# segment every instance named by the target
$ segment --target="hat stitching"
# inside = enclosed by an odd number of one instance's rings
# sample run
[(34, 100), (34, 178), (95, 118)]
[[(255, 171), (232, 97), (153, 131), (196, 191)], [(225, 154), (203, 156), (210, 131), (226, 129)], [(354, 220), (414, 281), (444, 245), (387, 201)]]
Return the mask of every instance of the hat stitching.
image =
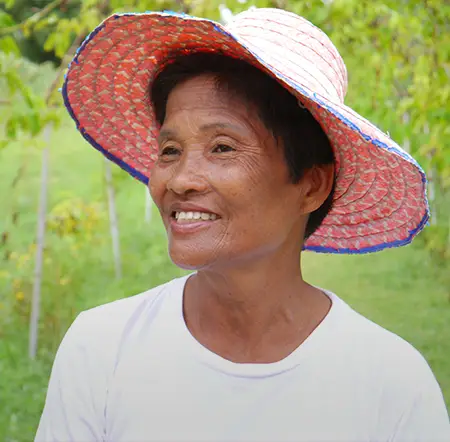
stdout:
[[(315, 82), (320, 85), (321, 89), (327, 94), (330, 92), (328, 87), (323, 84), (323, 80), (325, 80), (334, 88), (335, 93), (332, 95), (338, 97), (339, 100), (343, 100), (343, 96), (341, 96), (341, 91), (323, 71), (320, 72), (323, 78), (319, 79), (317, 76), (313, 75), (307, 70), (303, 66), (292, 59), (285, 60), (284, 59), (284, 65), (287, 62), (292, 65), (299, 69), (311, 79)], [(281, 64), (280, 60), (281, 54), (270, 54), (269, 57), (274, 61)], [(258, 51), (262, 54), (268, 54), (268, 53), (263, 46), (259, 46)], [(297, 76), (300, 76), (306, 79), (305, 75), (301, 75), (297, 69), (295, 72)], [(312, 63), (314, 63), (305, 56), (304, 59)], [(240, 43), (243, 41), (239, 38), (238, 42)]]
[[(347, 82), (347, 70), (344, 62), (341, 56), (335, 49), (333, 43), (325, 32), (307, 20), (303, 20), (302, 26), (312, 29), (317, 33), (314, 38), (337, 62), (339, 67), (339, 71), (338, 75), (341, 75), (343, 79)], [(253, 27), (254, 23), (254, 18), (250, 16), (243, 16), (239, 22), (239, 29), (250, 27), (244, 22), (249, 21)], [(286, 17), (282, 17), (282, 22), (277, 22), (266, 16), (264, 20), (277, 26), (289, 26), (285, 21)], [(294, 20), (297, 21), (300, 17), (288, 11), (284, 11), (292, 15)], [(232, 31), (233, 29), (233, 21), (229, 24), (227, 24), (226, 28)], [(294, 27), (297, 32), (301, 29)], [(317, 38), (320, 35), (322, 39)], [(329, 45), (325, 44), (326, 41)]]
[[(415, 163), (418, 167), (422, 179), (422, 183), (426, 182), (425, 176), (423, 172), (414, 160), (405, 153), (404, 155), (402, 151), (397, 151), (396, 147), (391, 147), (380, 140), (373, 139), (365, 134), (362, 130), (356, 127), (356, 132), (357, 132), (363, 135), (365, 139), (369, 141), (377, 147), (380, 147), (387, 150), (391, 150), (393, 153), (402, 157), (410, 163), (413, 164)], [(347, 120), (344, 115), (342, 115), (338, 112), (333, 112), (333, 109), (329, 109), (326, 103), (320, 103), (321, 101), (317, 94), (313, 94), (318, 104), (322, 104), (322, 107), (349, 127), (351, 128), (352, 122)], [(386, 244), (382, 244), (378, 246), (372, 246), (368, 248), (363, 248), (358, 251), (352, 251), (358, 253), (365, 253), (368, 251), (373, 251), (376, 249), (380, 250), (389, 246), (389, 245), (393, 246), (398, 245), (409, 242), (408, 237), (406, 240), (392, 241)], [(78, 127), (81, 126), (77, 120), (74, 116), (73, 110), (68, 102), (67, 84), (66, 82), (63, 88), (63, 93), (69, 112), (74, 119)], [(428, 216), (428, 210), (421, 222), (417, 228), (409, 231), (415, 233), (422, 228)], [(120, 160), (113, 155), (111, 155), (107, 152), (105, 152), (101, 146), (97, 146), (103, 151), (106, 156), (112, 159), (117, 163), (120, 163)], [(96, 142), (84, 131), (83, 136), (87, 137), (89, 142), (95, 146)], [(144, 182), (148, 181), (144, 174), (140, 174), (141, 176), (137, 178)], [(340, 248), (340, 253), (349, 253), (352, 249), (348, 249)], [(323, 251), (326, 251), (327, 247), (321, 246), (318, 247)], [(132, 170), (128, 170), (132, 176), (136, 176)], [(336, 248), (328, 248), (331, 251), (336, 252)], [(125, 164), (120, 166), (124, 168), (124, 169), (128, 169)], [(85, 47), (80, 47), (79, 52)], [(298, 90), (302, 90), (304, 88), (299, 87)], [(310, 250), (316, 246), (310, 246)], [(254, 54), (253, 55), (257, 60), (258, 58)], [(289, 86), (289, 81), (285, 83)], [(310, 98), (307, 93), (303, 95), (305, 95)], [(136, 14), (127, 14), (133, 16)], [(354, 119), (358, 118), (356, 115)], [(221, 31), (223, 30), (219, 28)], [(248, 52), (252, 53), (251, 51)]]
[[(346, 78), (342, 78), (342, 73), (337, 71), (335, 67), (327, 60), (325, 59), (323, 55), (316, 50), (311, 47), (300, 41), (294, 41), (293, 35), (285, 34), (274, 29), (268, 29), (255, 24), (251, 26), (247, 26), (247, 28), (251, 28), (261, 30), (266, 34), (269, 32), (275, 34), (279, 35), (285, 39), (289, 39), (297, 44), (302, 46), (317, 55), (317, 57), (321, 59), (323, 64), (329, 67), (339, 79), (341, 81), (334, 82), (329, 78), (325, 72), (325, 70), (321, 70), (321, 73), (326, 77), (328, 81), (335, 89), (338, 96), (339, 96), (342, 100), (345, 94), (343, 81), (344, 83)], [(240, 39), (244, 37), (254, 38), (254, 35), (245, 33), (240, 31), (237, 35)], [(319, 40), (315, 39), (315, 41), (325, 47)], [(336, 55), (332, 54), (334, 60), (337, 60)], [(301, 54), (302, 57), (307, 58), (306, 55)], [(295, 63), (297, 67), (301, 67), (299, 64)], [(280, 26), (287, 26), (284, 24), (280, 24)], [(300, 30), (296, 32), (302, 33)], [(258, 37), (262, 39), (264, 37)], [(261, 52), (263, 49), (261, 46)]]

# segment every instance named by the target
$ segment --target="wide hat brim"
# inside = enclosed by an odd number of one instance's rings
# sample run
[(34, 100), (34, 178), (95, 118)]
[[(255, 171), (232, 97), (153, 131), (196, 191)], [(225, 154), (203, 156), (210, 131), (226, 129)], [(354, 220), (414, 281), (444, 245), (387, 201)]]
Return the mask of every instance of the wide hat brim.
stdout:
[(69, 67), (63, 87), (63, 96), (67, 108), (84, 138), (108, 158), (146, 185), (158, 152), (157, 138), (159, 129), (149, 95), (152, 82), (165, 65), (178, 55), (199, 52), (214, 52), (245, 60), (270, 75), (297, 97), (319, 122), (330, 140), (336, 157), (336, 187), (333, 207), (321, 226), (305, 243), (305, 249), (318, 252), (335, 253), (366, 253), (408, 244), (425, 225), (429, 217), (425, 174), (415, 160), (379, 129), (337, 99), (315, 91), (286, 60), (243, 35), (212, 21), (174, 13), (154, 12), (139, 14), (116, 14), (106, 20), (90, 34), (81, 46)]

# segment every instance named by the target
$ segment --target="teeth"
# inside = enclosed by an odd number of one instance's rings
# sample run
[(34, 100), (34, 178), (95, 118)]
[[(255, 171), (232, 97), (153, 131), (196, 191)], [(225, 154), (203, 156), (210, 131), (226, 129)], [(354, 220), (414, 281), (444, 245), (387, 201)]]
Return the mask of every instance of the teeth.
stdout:
[(216, 214), (201, 212), (175, 212), (175, 218), (180, 222), (194, 220), (200, 220), (200, 219), (205, 221), (210, 220), (214, 220), (218, 219)]

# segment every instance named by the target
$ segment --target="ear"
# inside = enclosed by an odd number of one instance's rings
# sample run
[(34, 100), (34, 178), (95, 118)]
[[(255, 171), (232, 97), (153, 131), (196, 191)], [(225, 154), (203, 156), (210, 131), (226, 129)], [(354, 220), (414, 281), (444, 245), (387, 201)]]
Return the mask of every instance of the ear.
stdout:
[(300, 182), (302, 189), (302, 197), (300, 203), (302, 214), (306, 215), (315, 211), (323, 204), (331, 192), (334, 180), (335, 169), (334, 164), (324, 165), (316, 166), (306, 171)]

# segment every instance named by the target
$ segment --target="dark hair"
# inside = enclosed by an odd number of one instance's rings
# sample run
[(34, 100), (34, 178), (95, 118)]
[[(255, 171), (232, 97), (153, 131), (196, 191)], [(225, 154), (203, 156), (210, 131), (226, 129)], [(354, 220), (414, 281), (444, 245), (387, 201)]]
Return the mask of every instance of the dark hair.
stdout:
[[(189, 55), (181, 55), (163, 69), (154, 81), (150, 94), (155, 111), (157, 120), (161, 126), (165, 118), (167, 101), (170, 93), (176, 85), (190, 78), (203, 74), (213, 74), (216, 79), (218, 89), (232, 93), (255, 105), (261, 120), (276, 139), (281, 139), (284, 150), (284, 154), (292, 182), (297, 183), (302, 177), (305, 171), (315, 166), (331, 164), (335, 162), (332, 148), (328, 138), (319, 124), (307, 110), (300, 106), (296, 98), (275, 80), (262, 71), (243, 61), (219, 54), (196, 53)], [(331, 192), (323, 204), (316, 210), (310, 214), (305, 231), (305, 238), (309, 237), (320, 225), (332, 206), (335, 184), (335, 180)]]

